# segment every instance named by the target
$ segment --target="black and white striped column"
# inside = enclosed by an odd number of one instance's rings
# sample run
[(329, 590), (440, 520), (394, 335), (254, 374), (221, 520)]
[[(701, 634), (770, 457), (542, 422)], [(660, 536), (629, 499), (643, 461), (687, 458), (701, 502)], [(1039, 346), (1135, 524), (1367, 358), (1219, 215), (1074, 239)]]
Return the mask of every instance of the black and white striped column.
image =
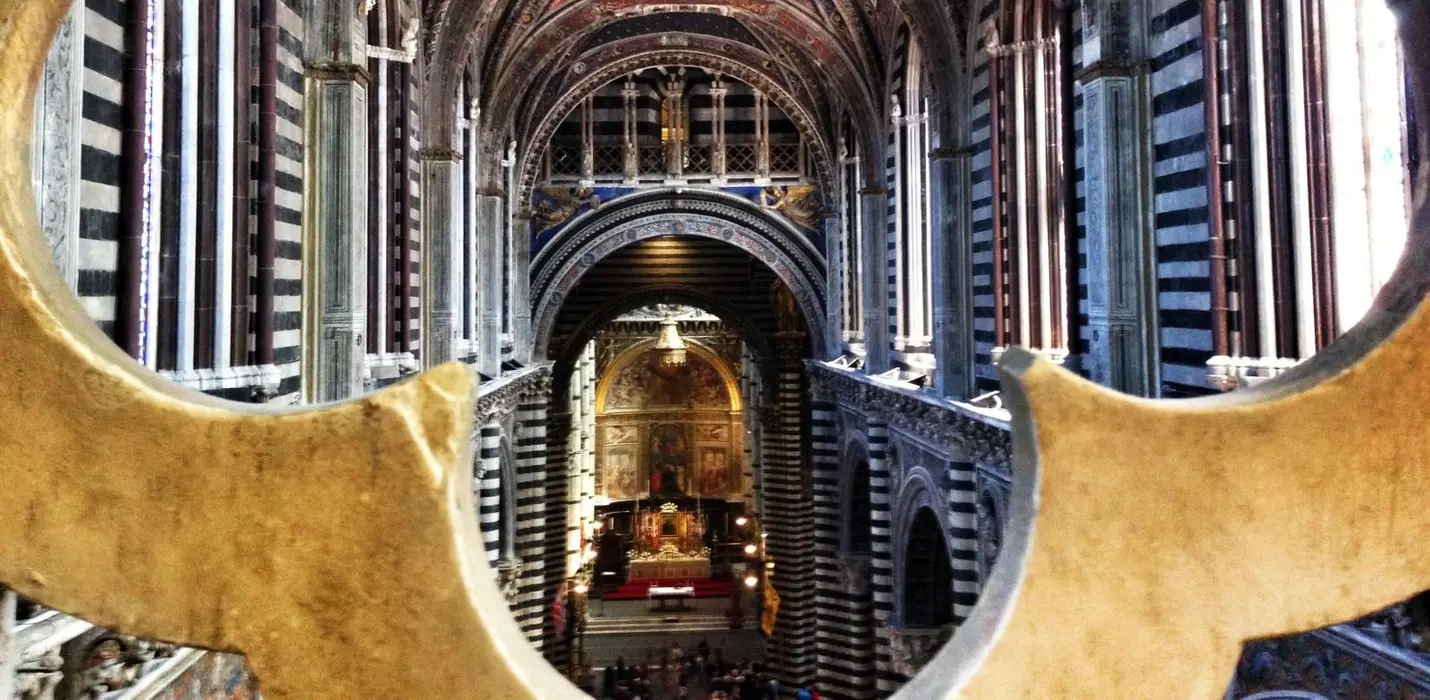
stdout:
[(501, 426), (494, 421), (481, 427), (480, 431), (479, 460), (479, 520), (488, 562), (494, 565), (500, 559), (500, 532), (504, 525), (501, 521), (501, 512), (502, 506), (500, 496), (501, 487), (500, 446)]
[(521, 565), (518, 593), (513, 615), (530, 642), (540, 650), (542, 643), (542, 629), (545, 616), (543, 567), (545, 558), (546, 492), (547, 396), (543, 393), (524, 395), (517, 414), (516, 475), (517, 506), (516, 511), (516, 555)]
[(978, 554), (977, 491), (974, 464), (963, 462), (952, 462), (946, 469), (945, 491), (950, 523), (951, 551), (953, 563), (954, 607), (954, 623), (959, 626), (970, 616), (978, 600), (980, 589)]
[(871, 583), (876, 636), (876, 686), (880, 697), (886, 697), (896, 689), (899, 683), (892, 659), (889, 620), (892, 614), (894, 601), (891, 538), (890, 496), (891, 492), (888, 459), (889, 433), (887, 424), (871, 420), (868, 425), (871, 520), (872, 537)]
[[(568, 544), (567, 537), (568, 490), (570, 477), (568, 471), (572, 418), (569, 411), (552, 410), (548, 415), (546, 430), (545, 495), (544, 504), (544, 553), (542, 567), (543, 591), (543, 606), (548, 609), (567, 577)], [(559, 669), (564, 669), (567, 663), (568, 641), (564, 637), (558, 642), (551, 615), (544, 613), (543, 630), (545, 641), (542, 648), (547, 660)]]
[[(815, 661), (814, 650), (814, 527), (809, 515), (812, 503), (805, 494), (804, 483), (801, 426), (803, 410), (803, 368), (795, 348), (782, 348), (775, 407), (768, 415), (763, 438), (766, 550), (776, 565), (772, 582), (781, 599), (771, 646), (772, 660), (785, 688), (804, 687), (814, 680)], [(803, 349), (802, 336), (799, 349)]]
[[(872, 656), (867, 656), (862, 652), (870, 647), (868, 638), (872, 633), (867, 624), (868, 592), (861, 595), (854, 586), (847, 585), (849, 576), (855, 575), (840, 558), (841, 510), (838, 436), (836, 422), (837, 405), (817, 394), (811, 405), (811, 454), (813, 477), (813, 512), (815, 531), (816, 622), (815, 651), (817, 664), (816, 686), (823, 696), (841, 699), (861, 699), (869, 697), (874, 667)], [(867, 488), (867, 485), (850, 484), (852, 488)]]

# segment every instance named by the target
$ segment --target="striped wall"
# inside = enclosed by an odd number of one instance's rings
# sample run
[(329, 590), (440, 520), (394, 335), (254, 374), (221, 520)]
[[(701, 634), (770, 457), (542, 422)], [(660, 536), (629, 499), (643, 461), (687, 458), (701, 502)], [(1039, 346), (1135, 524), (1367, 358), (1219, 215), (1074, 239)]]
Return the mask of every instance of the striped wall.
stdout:
[[(121, 219), (121, 170), (126, 154), (122, 153), (121, 131), (124, 106), (124, 69), (135, 48), (127, 46), (123, 28), (129, 0), (84, 0), (84, 35), (80, 145), (80, 199), (76, 292), (90, 317), (112, 338), (115, 331), (118, 284), (118, 241)], [(305, 32), (301, 0), (280, 0), (278, 7), (278, 72), (276, 269), (274, 310), (275, 360), (280, 380), (276, 402), (294, 401), (299, 388), (301, 319), (301, 280), (303, 193), (303, 127), (304, 85), (301, 38)], [(258, 60), (250, 60), (251, 92), (247, 100), (253, 105), (248, 124), (238, 126), (252, 130), (250, 152), (237, 154), (250, 159), (250, 172), (257, 176)], [(257, 57), (259, 50), (259, 11), (250, 11), (249, 45), (237, 48)], [(171, 103), (162, 137), (177, 138), (177, 103)], [(250, 239), (249, 283), (250, 296), (257, 288), (256, 243)], [(209, 392), (248, 401), (248, 387)], [(237, 235), (256, 235), (258, 217), (249, 216), (249, 231)], [(253, 350), (253, 333), (259, 322), (251, 316), (249, 348)], [(241, 354), (232, 358), (233, 366), (252, 364)], [(162, 205), (166, 210), (178, 207), (178, 202), (165, 200)], [(163, 160), (164, 168), (177, 167), (176, 159)], [(251, 295), (247, 307), (253, 315), (255, 303)], [(257, 192), (257, 181), (250, 181), (249, 192)], [(165, 93), (174, 93), (171, 83)]]
[(121, 135), (123, 108), (123, 75), (126, 58), (124, 22), (128, 0), (85, 0), (83, 62), (83, 92), (81, 112), (80, 198), (77, 293), (88, 314), (112, 338), (115, 331), (121, 169)]
[(517, 412), (516, 471), (516, 549), (521, 569), (513, 615), (529, 641), (539, 649), (542, 645), (543, 621), (546, 617), (545, 608), (546, 515), (547, 406), (547, 396), (529, 395), (522, 398)]
[[(971, 186), (972, 291), (973, 295), (975, 386), (977, 393), (998, 389), (997, 374), (991, 360), (991, 352), (997, 342), (994, 336), (993, 224), (994, 196), (992, 188), (991, 133), (990, 112), (989, 55), (980, 48), (970, 52), (971, 62), (970, 87), (972, 91), (970, 119), (972, 157)], [(982, 0), (977, 19), (981, 23), (995, 17), (999, 9), (999, 0)]]
[[(1083, 87), (1080, 81), (1073, 80), (1074, 144), (1076, 198), (1072, 210), (1077, 231), (1076, 263), (1078, 271), (1078, 288), (1076, 293), (1077, 313), (1077, 327), (1069, 333), (1069, 341), (1077, 344), (1069, 349), (1070, 353), (1083, 356), (1090, 351), (1091, 332), (1089, 325), (1088, 280), (1086, 214), (1087, 207), (1085, 174), (1086, 158), (1084, 143), (1086, 122), (1083, 104)], [(1072, 79), (1083, 69), (1082, 48), (1083, 20), (1081, 10), (1074, 12)], [(1079, 373), (1086, 376), (1086, 370), (1079, 367)]]
[(1209, 245), (1203, 66), (1200, 3), (1196, 0), (1149, 0), (1148, 50), (1151, 57), (1151, 107), (1154, 168), (1153, 202), (1157, 271), (1157, 304), (1163, 396), (1172, 397), (1208, 394), (1205, 363), (1212, 355), (1210, 312)]
[(892, 658), (890, 631), (888, 625), (894, 609), (894, 582), (891, 529), (891, 484), (889, 466), (889, 429), (886, 423), (871, 420), (867, 426), (869, 445), (869, 483), (872, 537), (871, 582), (876, 639), (876, 668), (875, 683), (879, 696), (886, 697), (896, 689), (899, 681)]
[[(274, 364), (278, 367), (281, 380), (276, 401), (280, 403), (295, 397), (300, 385), (301, 299), (302, 259), (303, 143), (304, 70), (301, 38), (304, 34), (303, 0), (281, 0), (278, 7), (277, 155), (275, 193), (277, 216), (274, 229), (277, 241), (274, 280)], [(250, 35), (257, 41), (256, 21), (258, 13), (254, 11), (255, 29)], [(257, 289), (256, 277), (250, 280), (249, 289)], [(249, 270), (257, 270), (256, 258), (250, 264)], [(255, 162), (251, 172), (258, 172)], [(256, 68), (253, 84), (257, 85)], [(253, 56), (258, 56), (255, 45)]]
[[(421, 223), (422, 196), (420, 163), (417, 156), (422, 146), (420, 127), (420, 92), (421, 88), (420, 69), (409, 69), (410, 88), (406, 105), (407, 145), (411, 156), (406, 163), (406, 176), (411, 193), (409, 209), (406, 213), (405, 240), (394, 242), (400, 252), (402, 245), (410, 250), (409, 268), (404, 273), (395, 266), (392, 278), (396, 280), (405, 280), (405, 288), (397, 290), (397, 294), (407, 296), (410, 308), (404, 327), (406, 339), (410, 343), (414, 353), (420, 353), (421, 319), (421, 277), (422, 242)], [(403, 216), (399, 206), (394, 206), (390, 209), (398, 216)], [(393, 257), (394, 261), (400, 266), (400, 257)]]
[(796, 352), (782, 352), (778, 375), (773, 419), (766, 423), (763, 433), (763, 494), (765, 509), (766, 552), (776, 565), (771, 582), (782, 600), (770, 646), (772, 663), (780, 675), (781, 686), (789, 688), (805, 687), (815, 679), (815, 527), (810, 517), (811, 499), (806, 495), (802, 421), (804, 414), (804, 373), (801, 361), (804, 349), (802, 341)]

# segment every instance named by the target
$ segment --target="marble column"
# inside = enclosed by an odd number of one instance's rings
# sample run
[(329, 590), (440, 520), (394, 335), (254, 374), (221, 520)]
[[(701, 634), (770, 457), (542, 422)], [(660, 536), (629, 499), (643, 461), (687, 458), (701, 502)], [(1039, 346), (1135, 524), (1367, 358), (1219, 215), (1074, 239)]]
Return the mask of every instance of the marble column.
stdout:
[(513, 340), (515, 361), (528, 366), (533, 360), (534, 341), (531, 335), (531, 305), (530, 300), (531, 214), (529, 209), (522, 207), (513, 215), (511, 235), (507, 240), (509, 245), (514, 247), (511, 257), (513, 263), (511, 305)]
[(510, 524), (503, 522), (502, 514), (507, 505), (501, 502), (501, 489), (500, 442), (502, 427), (495, 421), (491, 421), (481, 427), (477, 471), (477, 481), (479, 485), (479, 522), (488, 562), (495, 567), (504, 554), (501, 550), (501, 531)]
[(72, 290), (77, 286), (79, 264), (80, 156), (80, 134), (84, 56), (84, 6), (76, 4), (62, 23), (52, 43), (35, 101), (35, 128), (32, 146), (32, 183), (41, 227), (61, 275)]
[(423, 274), (422, 362), (425, 367), (432, 367), (455, 358), (456, 339), (460, 329), (461, 290), (459, 265), (455, 264), (460, 254), (462, 178), (461, 157), (458, 152), (447, 150), (426, 150), (421, 153), (423, 256), (421, 267)]
[(890, 340), (888, 335), (887, 304), (888, 296), (887, 243), (888, 234), (887, 209), (887, 189), (877, 187), (867, 187), (860, 191), (863, 238), (863, 257), (866, 267), (864, 278), (865, 320), (865, 371), (870, 374), (876, 374), (889, 369)]
[(1144, 135), (1148, 128), (1142, 107), (1148, 102), (1143, 68), (1133, 61), (1137, 54), (1129, 30), (1128, 7), (1124, 0), (1087, 0), (1087, 4), (1097, 3), (1096, 19), (1085, 34), (1084, 56), (1087, 65), (1079, 79), (1084, 88), (1085, 207), (1089, 329), (1091, 336), (1085, 367), (1092, 381), (1135, 395), (1154, 395), (1153, 327), (1147, 283), (1151, 270), (1152, 233), (1149, 220), (1143, 215), (1148, 168)]
[(477, 209), (478, 223), (478, 244), (477, 269), (479, 327), (477, 371), (486, 376), (493, 378), (500, 376), (501, 354), (501, 330), (503, 295), (503, 266), (505, 262), (502, 243), (506, 233), (504, 210), (505, 195), (499, 189), (490, 189), (479, 197)]
[(308, 190), (309, 231), (304, 245), (314, 261), (305, 284), (305, 334), (311, 344), (305, 352), (305, 381), (308, 398), (313, 401), (338, 401), (361, 393), (366, 344), (367, 283), (368, 143), (367, 74), (363, 21), (354, 2), (316, 2), (306, 25), (309, 118), (306, 136), (311, 160)]
[(929, 196), (933, 197), (931, 229), (931, 263), (933, 324), (933, 345), (936, 358), (935, 385), (941, 395), (957, 398), (967, 398), (973, 390), (974, 362), (971, 229), (971, 151), (938, 148), (932, 151)]

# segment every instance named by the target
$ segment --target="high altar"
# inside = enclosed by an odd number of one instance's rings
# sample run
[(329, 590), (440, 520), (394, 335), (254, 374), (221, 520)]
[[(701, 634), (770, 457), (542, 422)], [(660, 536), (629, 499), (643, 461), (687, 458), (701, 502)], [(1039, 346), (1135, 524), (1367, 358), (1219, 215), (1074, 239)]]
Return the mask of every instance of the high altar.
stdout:
[(629, 565), (629, 579), (680, 578), (708, 578), (710, 574), (710, 552), (702, 540), (702, 528), (696, 512), (678, 510), (672, 503), (667, 503), (659, 509), (643, 511), (636, 513), (633, 545)]

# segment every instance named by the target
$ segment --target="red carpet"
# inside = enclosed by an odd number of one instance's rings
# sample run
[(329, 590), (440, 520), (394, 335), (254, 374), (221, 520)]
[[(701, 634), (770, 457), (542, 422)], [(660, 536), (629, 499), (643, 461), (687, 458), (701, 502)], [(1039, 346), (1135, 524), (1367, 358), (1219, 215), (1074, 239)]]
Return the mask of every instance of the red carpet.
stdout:
[(646, 600), (648, 590), (652, 585), (661, 586), (693, 586), (695, 598), (713, 598), (728, 597), (730, 592), (730, 582), (715, 581), (708, 578), (690, 579), (673, 579), (633, 579), (616, 589), (601, 596), (602, 600)]

